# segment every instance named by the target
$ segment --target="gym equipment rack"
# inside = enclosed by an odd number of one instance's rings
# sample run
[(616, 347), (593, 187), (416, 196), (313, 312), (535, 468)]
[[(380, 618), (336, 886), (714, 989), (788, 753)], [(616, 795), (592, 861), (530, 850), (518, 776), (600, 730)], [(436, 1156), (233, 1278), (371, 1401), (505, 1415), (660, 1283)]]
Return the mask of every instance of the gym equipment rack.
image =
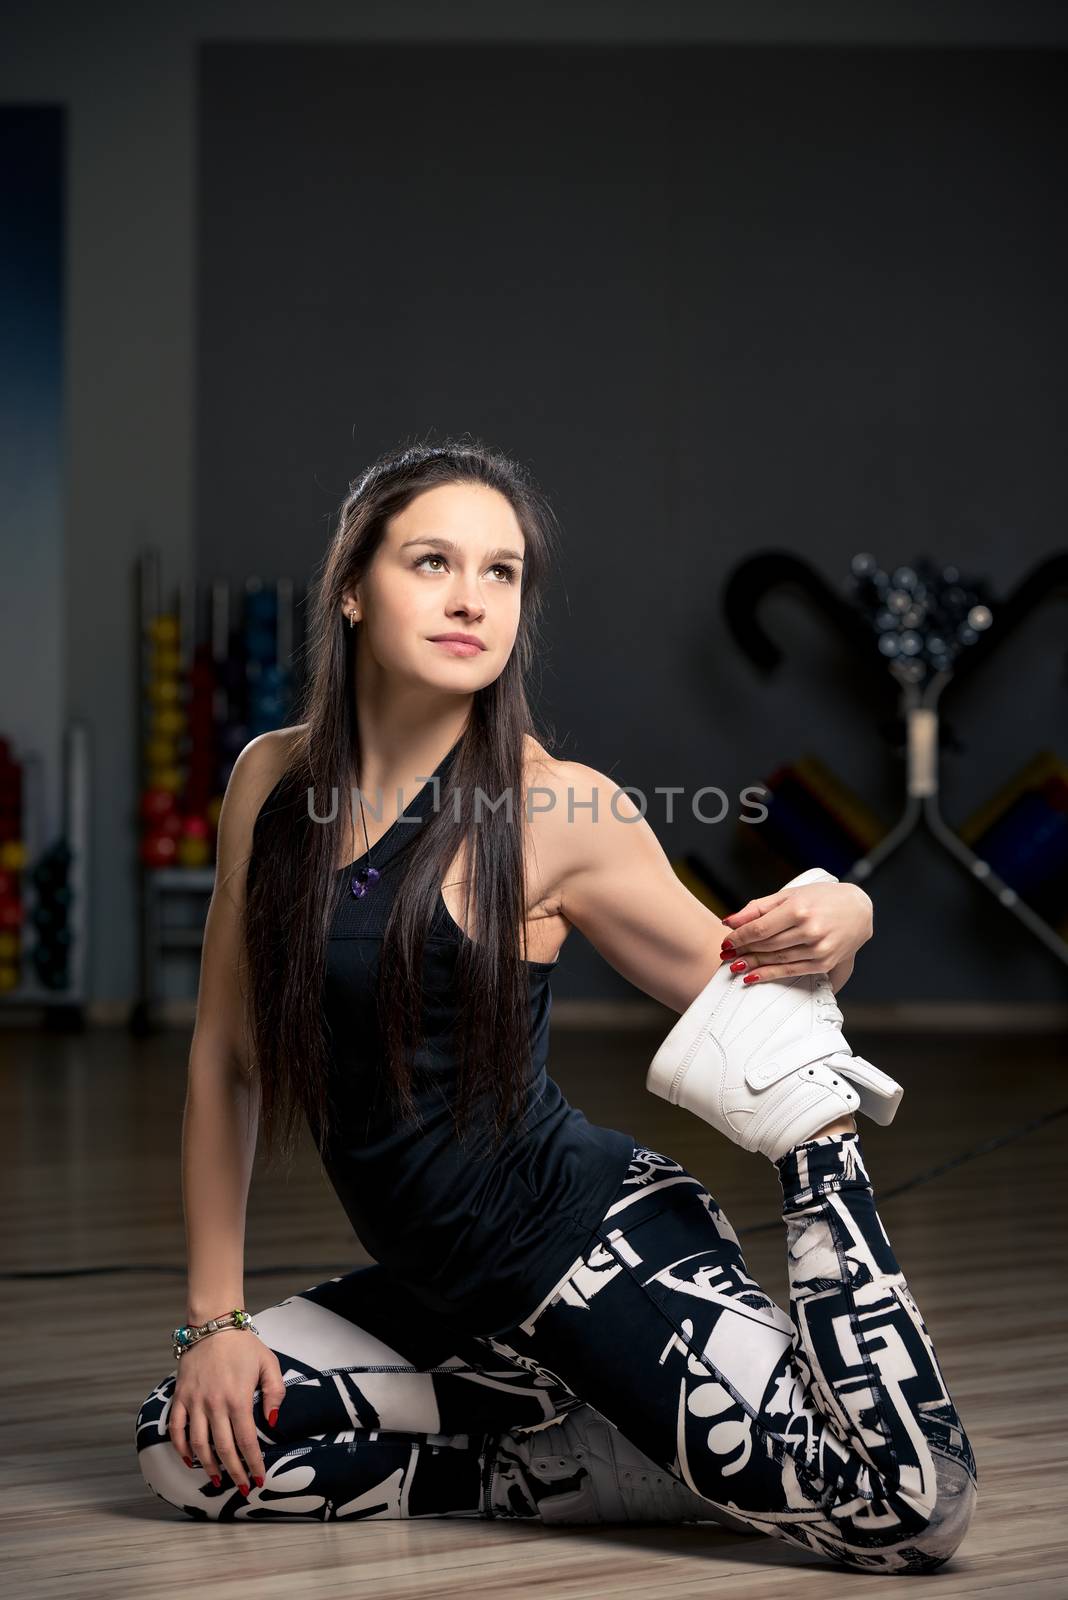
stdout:
[(900, 817), (887, 834), (855, 861), (843, 880), (864, 883), (923, 822), (956, 862), (1063, 962), (1068, 964), (1068, 942), (1048, 923), (990, 865), (957, 834), (942, 815), (939, 801), (940, 705), (948, 686), (974, 674), (1043, 602), (1068, 598), (1068, 551), (1060, 551), (1037, 565), (1005, 600), (993, 606), (993, 621), (952, 664), (932, 674), (925, 685), (910, 679), (907, 659), (889, 660), (889, 683), (873, 644), (872, 630), (857, 606), (832, 589), (811, 565), (787, 550), (772, 550), (749, 557), (732, 571), (722, 595), (723, 614), (738, 647), (764, 675), (770, 675), (783, 663), (783, 653), (761, 622), (757, 611), (767, 594), (784, 586), (798, 590), (844, 639), (861, 670), (870, 665), (883, 690), (897, 683), (899, 715), (905, 727), (905, 801)]

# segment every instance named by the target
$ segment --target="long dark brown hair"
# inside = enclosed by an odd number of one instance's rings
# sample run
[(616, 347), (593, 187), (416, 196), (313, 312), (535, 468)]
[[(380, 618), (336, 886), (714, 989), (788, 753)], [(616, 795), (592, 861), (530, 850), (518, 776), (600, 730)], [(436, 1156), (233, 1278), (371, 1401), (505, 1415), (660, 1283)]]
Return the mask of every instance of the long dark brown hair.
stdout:
[[(465, 927), (474, 930), (457, 951), (458, 1084), (452, 1119), (462, 1140), (474, 1099), (491, 1092), (495, 1145), (505, 1134), (530, 1068), (530, 993), (521, 948), (527, 914), (523, 840), (525, 810), (524, 737), (535, 732), (527, 697), (527, 680), (538, 654), (536, 632), (547, 577), (558, 549), (559, 525), (546, 498), (522, 465), (467, 435), (438, 445), (408, 444), (388, 451), (351, 485), (311, 594), (303, 689), (286, 766), (270, 804), (259, 814), (245, 900), (246, 1039), (259, 1090), (264, 1152), (292, 1157), (303, 1111), (322, 1156), (333, 1118), (327, 1071), (330, 1043), (322, 1004), (326, 941), (338, 890), (336, 863), (348, 843), (349, 798), (362, 763), (355, 705), (356, 633), (343, 616), (343, 596), (361, 582), (385, 535), (387, 522), (422, 492), (443, 484), (469, 483), (495, 488), (510, 502), (525, 538), (519, 626), (514, 647), (499, 677), (476, 693), (439, 799), (405, 848), (405, 870), (383, 935), (377, 1000), (389, 1090), (404, 1117), (419, 1117), (411, 1092), (411, 1057), (420, 1039), (423, 946), (446, 870), (462, 844), (467, 867)], [(333, 822), (313, 822), (309, 814), (309, 789), (318, 818), (330, 813), (334, 791), (338, 797)], [(510, 803), (475, 805), (476, 790), (493, 802), (510, 791)]]

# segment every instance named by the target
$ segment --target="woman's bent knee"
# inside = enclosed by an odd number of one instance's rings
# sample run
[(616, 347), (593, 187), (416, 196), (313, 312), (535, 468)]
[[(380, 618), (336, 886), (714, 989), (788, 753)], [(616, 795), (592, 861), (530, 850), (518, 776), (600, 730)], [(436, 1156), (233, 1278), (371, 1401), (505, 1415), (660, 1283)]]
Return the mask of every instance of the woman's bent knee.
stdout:
[(203, 1514), (191, 1508), (198, 1481), (205, 1476), (199, 1468), (188, 1469), (180, 1459), (169, 1437), (168, 1428), (170, 1407), (175, 1387), (176, 1375), (172, 1373), (152, 1390), (139, 1408), (135, 1422), (134, 1439), (138, 1464), (144, 1480), (156, 1495), (173, 1506), (195, 1516)]
[(978, 1497), (976, 1481), (963, 1464), (949, 1457), (934, 1455), (938, 1477), (938, 1491), (935, 1505), (926, 1528), (914, 1542), (923, 1560), (917, 1570), (932, 1571), (950, 1559), (962, 1543), (970, 1525)]
[(934, 1505), (924, 1526), (892, 1543), (861, 1547), (847, 1544), (840, 1553), (840, 1560), (854, 1569), (900, 1575), (929, 1573), (944, 1565), (956, 1552), (968, 1531), (978, 1497), (976, 1481), (962, 1462), (936, 1454), (937, 1491)]

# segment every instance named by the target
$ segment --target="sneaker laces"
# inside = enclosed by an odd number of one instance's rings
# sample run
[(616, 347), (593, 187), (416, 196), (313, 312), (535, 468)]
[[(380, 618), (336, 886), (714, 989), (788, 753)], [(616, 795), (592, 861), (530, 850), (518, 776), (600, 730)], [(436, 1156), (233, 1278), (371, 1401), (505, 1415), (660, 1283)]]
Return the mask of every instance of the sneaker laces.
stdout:
[(818, 1019), (821, 1023), (834, 1025), (840, 1027), (843, 1021), (843, 1014), (833, 999), (827, 999), (819, 998), (817, 1002), (817, 1013)]

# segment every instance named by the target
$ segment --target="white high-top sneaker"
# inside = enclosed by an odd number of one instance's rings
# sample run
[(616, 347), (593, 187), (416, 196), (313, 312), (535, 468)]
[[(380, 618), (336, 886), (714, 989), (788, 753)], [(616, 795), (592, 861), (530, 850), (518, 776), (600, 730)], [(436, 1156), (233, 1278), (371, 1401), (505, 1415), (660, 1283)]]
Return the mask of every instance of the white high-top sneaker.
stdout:
[[(745, 986), (743, 973), (732, 973), (725, 961), (666, 1036), (648, 1069), (645, 1084), (650, 1092), (699, 1116), (742, 1147), (776, 1161), (795, 1145), (814, 1136), (824, 1125), (858, 1110), (884, 1126), (892, 1121), (903, 1094), (902, 1087), (868, 1061), (853, 1054), (841, 1030), (843, 1018), (826, 974), (802, 974)], [(786, 887), (837, 879), (820, 867), (795, 876)]]
[(497, 1440), (485, 1491), (485, 1514), (497, 1517), (538, 1515), (544, 1523), (599, 1523), (712, 1521), (745, 1533), (759, 1532), (725, 1510), (693, 1493), (682, 1481), (657, 1466), (597, 1410), (588, 1403), (531, 1430), (514, 1429)]

